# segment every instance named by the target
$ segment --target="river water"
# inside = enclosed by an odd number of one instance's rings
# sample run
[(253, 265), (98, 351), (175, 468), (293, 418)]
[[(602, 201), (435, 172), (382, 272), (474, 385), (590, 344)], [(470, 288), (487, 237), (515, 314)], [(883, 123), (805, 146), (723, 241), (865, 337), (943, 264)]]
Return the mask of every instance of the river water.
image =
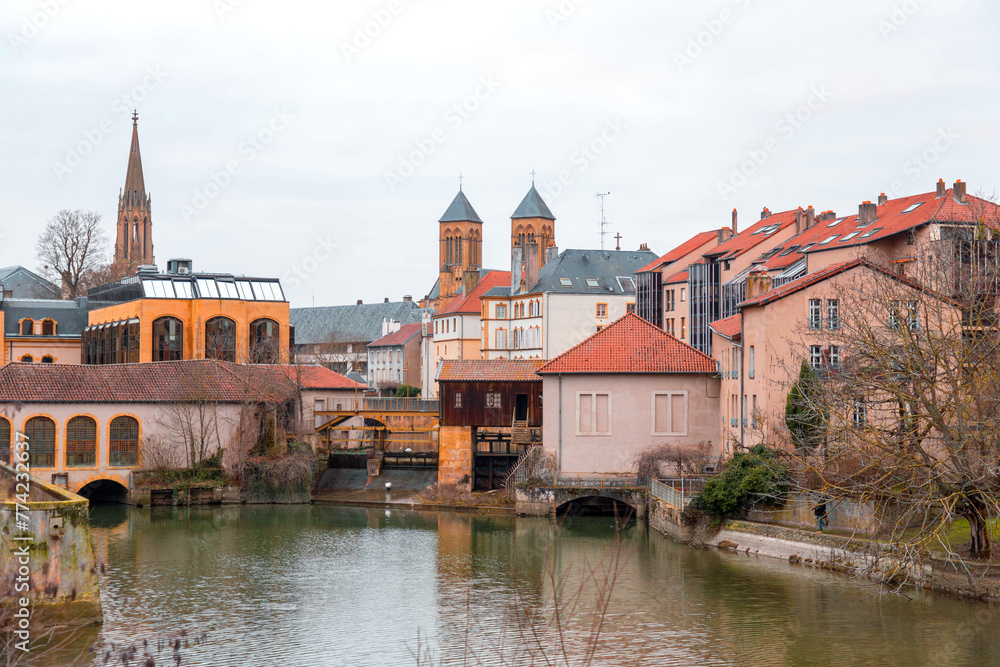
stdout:
[(634, 522), (617, 535), (611, 518), (575, 517), (557, 525), (553, 520), (326, 506), (284, 506), (141, 509), (101, 505), (90, 510), (98, 560), (108, 564), (102, 583), (104, 626), (63, 639), (75, 650), (100, 640), (101, 651), (78, 662), (62, 657), (32, 664), (103, 664), (103, 652), (116, 645), (110, 664), (118, 664), (122, 646), (145, 641), (158, 666), (176, 664), (166, 641), (179, 638), (181, 665), (271, 667), (556, 664), (581, 664), (592, 650), (594, 665), (901, 665), (1000, 665), (1000, 608), (931, 594), (879, 595), (877, 588), (842, 577), (772, 559), (690, 548), (673, 542)]

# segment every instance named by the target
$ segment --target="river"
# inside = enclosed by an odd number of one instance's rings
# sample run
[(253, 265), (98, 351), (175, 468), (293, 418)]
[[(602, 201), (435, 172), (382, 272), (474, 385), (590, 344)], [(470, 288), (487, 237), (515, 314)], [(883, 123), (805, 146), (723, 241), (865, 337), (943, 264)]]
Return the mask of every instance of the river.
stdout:
[[(616, 536), (612, 518), (574, 517), (561, 524), (544, 519), (319, 506), (259, 506), (138, 509), (121, 506), (94, 506), (90, 514), (98, 560), (107, 564), (102, 583), (104, 626), (61, 638), (73, 650), (101, 641), (101, 651), (75, 664), (99, 665), (114, 641), (113, 665), (125, 644), (145, 641), (158, 666), (174, 664), (174, 651), (165, 644), (177, 637), (183, 666), (242, 667), (477, 665), (538, 664), (580, 664), (591, 649), (595, 665), (838, 665), (1000, 665), (1000, 608), (933, 594), (879, 595), (878, 589), (841, 576), (770, 559), (681, 546), (634, 522)], [(71, 664), (64, 651), (59, 658), (33, 661), (35, 665)]]

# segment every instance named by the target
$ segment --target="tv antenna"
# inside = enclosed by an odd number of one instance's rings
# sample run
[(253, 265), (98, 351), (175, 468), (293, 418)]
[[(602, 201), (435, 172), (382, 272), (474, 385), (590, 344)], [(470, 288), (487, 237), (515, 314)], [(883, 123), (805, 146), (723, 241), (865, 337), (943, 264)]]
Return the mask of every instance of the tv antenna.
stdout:
[(600, 199), (600, 203), (601, 217), (599, 225), (599, 233), (601, 245), (601, 250), (605, 251), (605, 238), (609, 232), (607, 230), (607, 222), (605, 218), (605, 211), (604, 209), (605, 197), (610, 195), (610, 192), (601, 193), (596, 193), (596, 197)]

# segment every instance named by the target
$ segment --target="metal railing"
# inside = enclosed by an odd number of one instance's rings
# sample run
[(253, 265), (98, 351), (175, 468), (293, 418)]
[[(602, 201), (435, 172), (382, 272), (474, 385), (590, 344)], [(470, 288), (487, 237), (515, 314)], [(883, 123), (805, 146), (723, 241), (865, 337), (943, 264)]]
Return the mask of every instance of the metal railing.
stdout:
[(554, 486), (566, 488), (609, 489), (630, 490), (643, 489), (647, 486), (644, 477), (633, 473), (572, 473), (560, 472), (554, 481)]
[(523, 453), (507, 477), (504, 484), (505, 493), (508, 497), (513, 498), (515, 489), (518, 485), (526, 483), (531, 477), (535, 476), (537, 464), (542, 460), (542, 447), (538, 446), (533, 446)]
[(678, 509), (684, 509), (691, 501), (704, 487), (704, 483), (715, 475), (701, 475), (703, 476), (658, 479), (654, 478), (649, 479), (648, 490), (650, 496)]
[(400, 397), (349, 397), (343, 398), (331, 399), (326, 410), (317, 410), (318, 414), (337, 412), (371, 412), (375, 411), (388, 412), (423, 412), (438, 413), (440, 401), (436, 399), (406, 398)]

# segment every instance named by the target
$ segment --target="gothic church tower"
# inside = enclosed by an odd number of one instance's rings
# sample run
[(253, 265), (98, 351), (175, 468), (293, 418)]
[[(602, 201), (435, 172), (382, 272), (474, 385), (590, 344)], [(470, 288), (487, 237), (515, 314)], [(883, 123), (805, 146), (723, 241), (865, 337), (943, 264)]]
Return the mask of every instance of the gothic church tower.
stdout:
[(155, 264), (153, 249), (151, 222), (151, 199), (145, 191), (138, 136), (137, 122), (138, 114), (133, 113), (133, 130), (124, 191), (120, 193), (114, 258), (116, 263), (126, 264), (132, 267), (144, 264)]
[(460, 190), (442, 217), (439, 221), (439, 251), (440, 263), (437, 307), (442, 306), (455, 297), (461, 295), (464, 289), (468, 292), (477, 285), (482, 259), (482, 227), (483, 223), (464, 194), (460, 185)]

